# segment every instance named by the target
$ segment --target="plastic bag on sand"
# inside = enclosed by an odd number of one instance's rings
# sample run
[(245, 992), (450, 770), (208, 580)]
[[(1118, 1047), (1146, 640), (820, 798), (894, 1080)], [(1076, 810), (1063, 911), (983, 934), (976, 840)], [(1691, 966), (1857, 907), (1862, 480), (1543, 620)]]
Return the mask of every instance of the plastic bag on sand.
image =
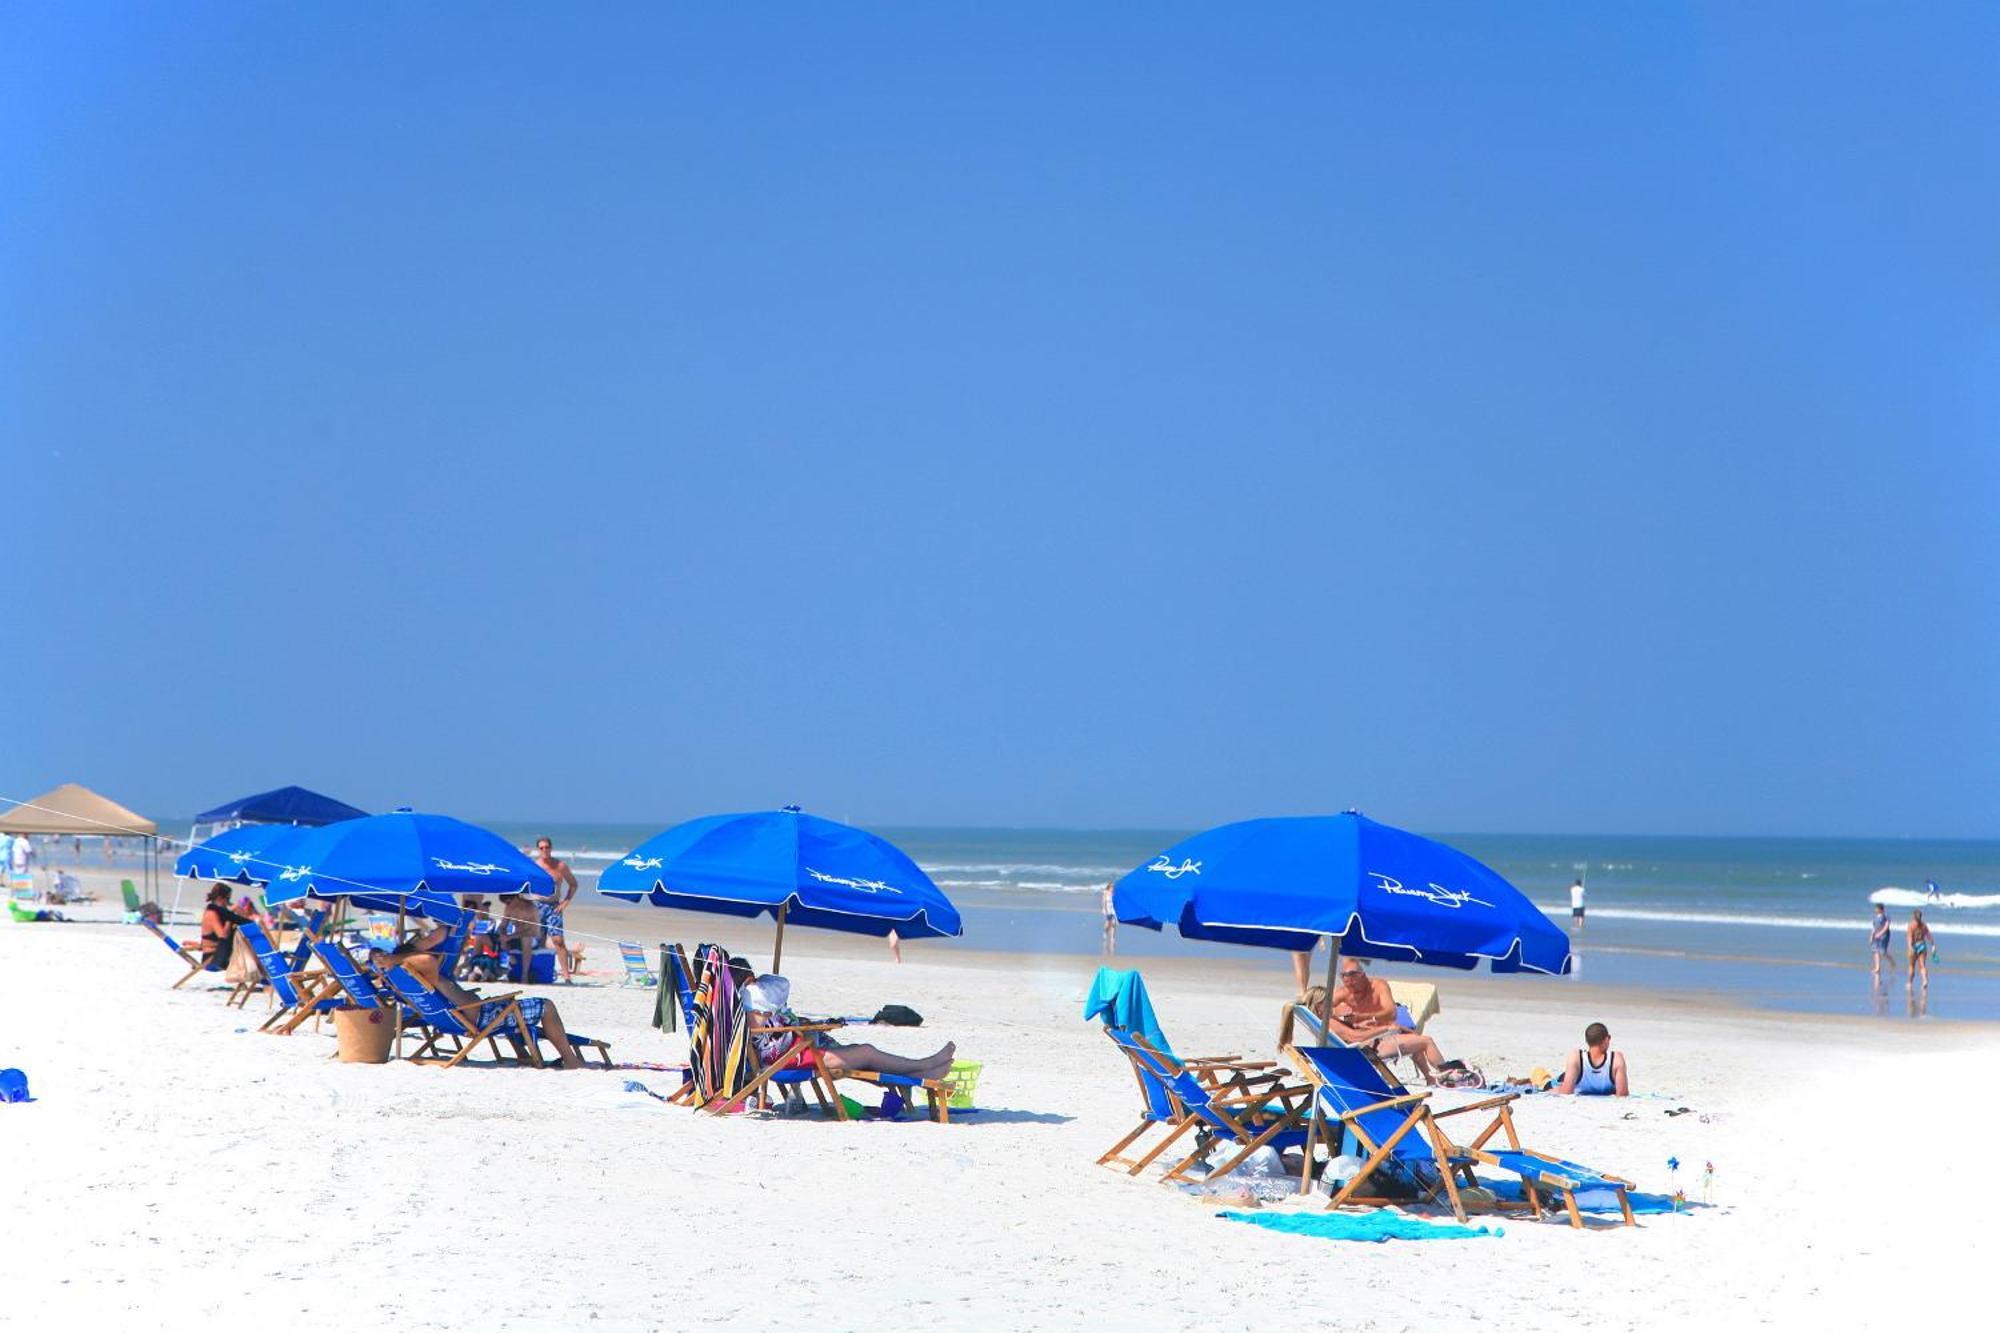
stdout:
[(1364, 1164), (1364, 1159), (1353, 1155), (1342, 1155), (1331, 1159), (1320, 1178), (1319, 1187), (1322, 1191), (1330, 1194), (1357, 1174)]
[(1269, 1145), (1258, 1149), (1236, 1168), (1234, 1175), (1248, 1180), (1266, 1179), (1286, 1174), (1279, 1153)]

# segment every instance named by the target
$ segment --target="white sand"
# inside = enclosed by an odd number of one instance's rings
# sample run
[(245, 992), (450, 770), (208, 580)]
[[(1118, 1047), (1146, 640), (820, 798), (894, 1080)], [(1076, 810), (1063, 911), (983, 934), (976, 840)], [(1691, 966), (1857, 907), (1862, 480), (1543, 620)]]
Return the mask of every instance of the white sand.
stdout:
[[(980, 1115), (948, 1126), (706, 1117), (619, 1091), (628, 1078), (668, 1092), (672, 1074), (341, 1065), (330, 1035), (260, 1036), (263, 998), (245, 1016), (200, 983), (170, 992), (179, 965), (136, 926), (0, 926), (5, 1022), (0, 1061), (29, 1071), (37, 1103), (0, 1107), (0, 1230), (9, 1260), (0, 1323), (17, 1327), (214, 1327), (219, 1316), (283, 1324), (362, 1320), (398, 1329), (673, 1328), (809, 1314), (833, 1330), (923, 1321), (1008, 1328), (1311, 1325), (1361, 1329), (1712, 1326), (1890, 1326), (1909, 1282), (1925, 1288), (1923, 1321), (1954, 1323), (1981, 1247), (1984, 1126), (2000, 1071), (1987, 1030), (1753, 1014), (1695, 1007), (1661, 1017), (1662, 1000), (1440, 975), (1447, 1007), (1431, 1028), (1446, 1050), (1498, 1074), (1556, 1062), (1588, 1018), (1603, 1017), (1630, 1058), (1638, 1086), (1675, 1100), (1523, 1098), (1516, 1119), (1530, 1143), (1663, 1189), (1670, 1155), (1693, 1195), (1704, 1158), (1716, 1161), (1719, 1207), (1600, 1233), (1510, 1219), (1500, 1239), (1359, 1246), (1276, 1234), (1215, 1219), (1215, 1205), (1092, 1164), (1137, 1118), (1130, 1074), (1078, 1004), (1094, 961), (993, 958), (942, 945), (911, 947), (900, 970), (869, 947), (794, 933), (786, 962), (801, 1007), (866, 1012), (893, 1000), (923, 1011), (923, 1030), (864, 1029), (889, 1049), (921, 1054), (948, 1036), (985, 1065)], [(1146, 967), (1163, 1024), (1179, 1049), (1270, 1053), (1283, 975), (1268, 964), (1225, 971), (1183, 963)], [(573, 988), (544, 988), (576, 1029), (609, 1039), (621, 1060), (676, 1061), (684, 1040), (649, 1029), (650, 997), (600, 974)], [(712, 921), (709, 934), (749, 947), (761, 930)]]

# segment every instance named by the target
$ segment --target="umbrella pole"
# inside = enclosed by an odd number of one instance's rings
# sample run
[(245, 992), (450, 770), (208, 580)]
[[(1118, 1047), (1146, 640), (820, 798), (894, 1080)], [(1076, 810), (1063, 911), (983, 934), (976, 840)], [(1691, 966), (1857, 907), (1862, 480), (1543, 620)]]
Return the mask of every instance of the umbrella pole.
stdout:
[(789, 904), (789, 898), (785, 902), (781, 902), (777, 916), (777, 927), (772, 966), (772, 974), (781, 974), (782, 948), (785, 923)]
[[(1328, 936), (1329, 956), (1324, 1001), (1321, 1008), (1320, 1019), (1323, 1033), (1331, 1040), (1331, 1018), (1333, 1003), (1333, 992), (1340, 951), (1339, 936)], [(1314, 1149), (1322, 1117), (1318, 1099), (1315, 1093), (1302, 1164), (1300, 1194), (1309, 1193)], [(1329, 1136), (1328, 1143), (1329, 1158), (1336, 1155), (1337, 1143)]]

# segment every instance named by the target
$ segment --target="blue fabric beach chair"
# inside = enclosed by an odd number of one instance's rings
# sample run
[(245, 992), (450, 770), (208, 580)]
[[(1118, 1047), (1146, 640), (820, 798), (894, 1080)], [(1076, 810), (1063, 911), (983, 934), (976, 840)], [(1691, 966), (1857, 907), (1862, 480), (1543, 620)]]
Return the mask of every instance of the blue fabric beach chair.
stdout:
[(339, 942), (332, 940), (314, 940), (311, 946), (312, 952), (343, 995), (348, 1006), (368, 1010), (389, 1008), (394, 998), (380, 988), (371, 974), (362, 968)]
[(1280, 1152), (1306, 1146), (1311, 1090), (1303, 1084), (1275, 1085), (1260, 1081), (1245, 1089), (1214, 1086), (1185, 1064), (1161, 1052), (1141, 1034), (1106, 1029), (1140, 1069), (1164, 1087), (1179, 1116), (1169, 1133), (1129, 1171), (1135, 1175), (1190, 1131), (1196, 1131), (1196, 1149), (1169, 1168), (1162, 1179), (1167, 1182), (1179, 1181), (1221, 1147), (1235, 1146), (1235, 1153), (1205, 1172), (1204, 1179), (1212, 1182), (1228, 1175), (1260, 1149), (1268, 1146)]
[[(1524, 1209), (1539, 1218), (1543, 1211), (1542, 1189), (1562, 1197), (1572, 1227), (1584, 1226), (1575, 1198), (1577, 1190), (1614, 1190), (1625, 1224), (1637, 1224), (1627, 1199), (1631, 1182), (1523, 1147), (1512, 1117), (1513, 1092), (1439, 1110), (1428, 1107), (1428, 1094), (1411, 1094), (1371, 1052), (1325, 1036), (1314, 1013), (1304, 1006), (1293, 1006), (1294, 1023), (1322, 1044), (1287, 1048), (1287, 1052), (1313, 1080), (1329, 1122), (1338, 1116), (1343, 1126), (1345, 1148), (1361, 1156), (1394, 1139), (1395, 1147), (1385, 1156), (1384, 1176), (1435, 1194), (1440, 1186), (1449, 1194), (1460, 1217), (1453, 1174), (1469, 1186), (1477, 1183), (1472, 1166), (1488, 1165), (1521, 1177), (1526, 1200)], [(1491, 1111), (1493, 1118), (1464, 1144), (1454, 1143), (1437, 1122)], [(1397, 1106), (1411, 1108), (1404, 1118), (1422, 1121), (1422, 1135), (1414, 1136), (1395, 1119)], [(1357, 1191), (1367, 1170), (1348, 1182), (1348, 1191)], [(1329, 1207), (1369, 1199), (1336, 1197)], [(1505, 1140), (1503, 1147), (1488, 1147), (1497, 1136)], [(1427, 1155), (1436, 1170), (1424, 1166)]]
[[(409, 969), (399, 966), (390, 968), (384, 975), (396, 998), (422, 1027), (426, 1040), (410, 1058), (415, 1062), (453, 1067), (465, 1061), (483, 1040), (491, 1046), (496, 1059), (502, 1059), (498, 1039), (507, 1038), (521, 1060), (540, 1068), (544, 1064), (539, 1047), (544, 1037), (538, 1021), (543, 1002), (537, 999), (523, 1000), (514, 993), (457, 1008)], [(595, 1050), (607, 1069), (611, 1066), (608, 1043), (572, 1031), (566, 1034), (573, 1047)], [(455, 1046), (447, 1053), (441, 1044), (449, 1039)]]
[(1136, 1126), (1099, 1157), (1098, 1165), (1121, 1168), (1136, 1176), (1165, 1150), (1164, 1142), (1138, 1157), (1124, 1156), (1151, 1128), (1173, 1129), (1189, 1114), (1176, 1098), (1157, 1061), (1143, 1056), (1131, 1038), (1143, 1036), (1149, 1049), (1178, 1065), (1211, 1088), (1232, 1095), (1277, 1088), (1291, 1077), (1272, 1061), (1246, 1061), (1235, 1055), (1188, 1058), (1176, 1056), (1160, 1029), (1140, 973), (1100, 967), (1085, 1002), (1084, 1019), (1100, 1019), (1106, 1033), (1128, 1063), (1140, 1092), (1141, 1116)]
[[(340, 1004), (335, 988), (324, 977), (291, 970), (289, 957), (281, 950), (257, 922), (248, 922), (238, 928), (239, 939), (250, 946), (278, 1005), (259, 1029), (277, 1035), (290, 1035), (307, 1019), (335, 1008)], [(230, 1003), (246, 1003), (251, 987), (241, 985), (231, 997)]]
[(205, 960), (193, 946), (180, 943), (167, 934), (158, 923), (147, 917), (142, 916), (137, 921), (185, 964), (188, 970), (169, 988), (178, 989), (205, 969)]

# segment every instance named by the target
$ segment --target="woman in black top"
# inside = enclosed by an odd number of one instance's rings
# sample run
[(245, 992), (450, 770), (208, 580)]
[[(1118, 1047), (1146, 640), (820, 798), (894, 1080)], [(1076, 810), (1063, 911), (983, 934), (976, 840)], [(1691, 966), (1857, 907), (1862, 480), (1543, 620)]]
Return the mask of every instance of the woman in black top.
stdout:
[(239, 914), (229, 906), (229, 886), (218, 883), (210, 891), (202, 919), (201, 951), (206, 970), (220, 970), (227, 967), (238, 927), (253, 919)]

